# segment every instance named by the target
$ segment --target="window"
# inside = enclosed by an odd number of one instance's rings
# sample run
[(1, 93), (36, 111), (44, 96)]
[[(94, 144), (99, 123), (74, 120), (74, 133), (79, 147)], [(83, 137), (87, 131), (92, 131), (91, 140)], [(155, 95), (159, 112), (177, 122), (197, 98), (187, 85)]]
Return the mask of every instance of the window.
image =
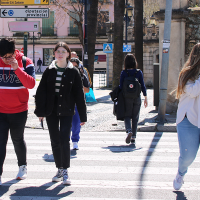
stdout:
[(97, 35), (101, 36), (105, 36), (106, 34), (106, 22), (110, 21), (109, 20), (109, 11), (100, 11), (100, 13), (98, 13), (97, 29)]
[(77, 20), (79, 20), (79, 17), (77, 13), (71, 13), (69, 14), (73, 17), (70, 17), (70, 26), (68, 31), (68, 35), (71, 36), (75, 36), (79, 35), (79, 32), (78, 27), (75, 23), (74, 25), (74, 19), (73, 18), (75, 18)]
[(54, 36), (54, 11), (50, 11), (50, 17), (47, 19), (42, 19), (42, 36)]
[(51, 48), (44, 48), (43, 51), (43, 65), (45, 66), (49, 66), (54, 59), (53, 50), (55, 49)]

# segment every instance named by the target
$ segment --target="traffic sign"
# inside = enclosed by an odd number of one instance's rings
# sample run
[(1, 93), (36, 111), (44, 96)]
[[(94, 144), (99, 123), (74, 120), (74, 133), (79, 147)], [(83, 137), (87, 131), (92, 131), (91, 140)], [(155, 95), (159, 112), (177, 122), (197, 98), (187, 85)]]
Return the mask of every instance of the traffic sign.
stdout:
[(2, 8), (4, 9), (0, 9), (1, 10), (0, 15), (1, 18), (49, 18), (49, 8)]
[(113, 45), (110, 43), (107, 43), (103, 44), (103, 52), (106, 53), (112, 53), (113, 51)]
[(3, 6), (21, 6), (28, 5), (26, 6), (31, 5), (49, 5), (49, 0), (0, 0), (0, 5)]
[(38, 21), (11, 21), (13, 22), (8, 22), (9, 30), (13, 32), (39, 32), (40, 30), (40, 22)]
[(131, 52), (131, 45), (123, 45), (123, 52)]

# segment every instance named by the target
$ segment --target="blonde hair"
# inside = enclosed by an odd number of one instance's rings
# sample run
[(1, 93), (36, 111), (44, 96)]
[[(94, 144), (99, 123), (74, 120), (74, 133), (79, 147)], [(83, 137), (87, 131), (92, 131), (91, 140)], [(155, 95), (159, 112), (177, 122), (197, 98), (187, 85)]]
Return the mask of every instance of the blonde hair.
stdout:
[(192, 49), (188, 59), (184, 65), (179, 75), (178, 81), (178, 85), (176, 94), (176, 98), (179, 99), (182, 93), (184, 93), (184, 88), (186, 84), (189, 80), (192, 81), (196, 81), (194, 80), (198, 79), (200, 70), (200, 43), (199, 43), (195, 45), (194, 45), (193, 49)]

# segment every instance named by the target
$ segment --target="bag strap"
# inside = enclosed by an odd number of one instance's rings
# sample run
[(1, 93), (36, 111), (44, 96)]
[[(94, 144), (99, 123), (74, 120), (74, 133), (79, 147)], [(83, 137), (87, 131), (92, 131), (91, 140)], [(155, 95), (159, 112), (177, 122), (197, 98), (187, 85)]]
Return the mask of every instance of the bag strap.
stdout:
[(22, 59), (23, 67), (26, 71), (26, 56), (22, 56)]
[[(127, 69), (124, 71), (128, 74), (128, 78), (130, 75)], [(136, 68), (136, 71), (133, 76), (134, 76), (134, 79), (136, 74), (137, 74), (138, 70)]]

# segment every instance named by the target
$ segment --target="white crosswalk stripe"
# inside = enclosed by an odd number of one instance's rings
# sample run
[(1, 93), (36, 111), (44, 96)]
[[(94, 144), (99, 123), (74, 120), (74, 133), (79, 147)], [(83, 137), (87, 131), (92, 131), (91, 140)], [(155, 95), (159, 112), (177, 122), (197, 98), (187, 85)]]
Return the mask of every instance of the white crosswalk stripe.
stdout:
[[(60, 183), (52, 183), (51, 178), (56, 174), (56, 168), (54, 162), (45, 158), (45, 154), (52, 155), (48, 130), (34, 129), (25, 129), (25, 139), (27, 146), (27, 160), (28, 178), (22, 181), (14, 180), (18, 170), (17, 161), (12, 142), (9, 137), (7, 148), (7, 152), (2, 179), (2, 186), (0, 186), (0, 200), (12, 199), (29, 200), (65, 199), (70, 200), (120, 200), (137, 199), (146, 200), (175, 199), (177, 194), (173, 192), (173, 180), (177, 171), (179, 151), (177, 137), (177, 133), (138, 133), (136, 141), (136, 146), (132, 145), (127, 145), (124, 140), (126, 136), (124, 132), (82, 132), (79, 144), (80, 150), (71, 152), (71, 166), (69, 169), (69, 173), (72, 184), (66, 188)], [(194, 163), (190, 166), (185, 183), (183, 187), (186, 192), (194, 191), (198, 193), (200, 186), (199, 178), (195, 177), (200, 173), (199, 162), (200, 164), (199, 153)]]

